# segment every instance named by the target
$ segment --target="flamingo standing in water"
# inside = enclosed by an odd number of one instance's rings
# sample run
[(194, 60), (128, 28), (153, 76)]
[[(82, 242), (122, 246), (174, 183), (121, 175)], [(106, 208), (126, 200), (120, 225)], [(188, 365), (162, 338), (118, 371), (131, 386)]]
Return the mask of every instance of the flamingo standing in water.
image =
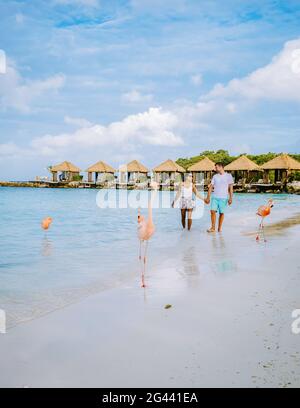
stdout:
[(260, 239), (261, 234), (265, 243), (266, 241), (264, 231), (264, 220), (266, 216), (270, 215), (271, 211), (271, 207), (272, 208), (274, 204), (272, 199), (271, 199), (267, 201), (269, 202), (267, 203), (269, 204), (260, 206), (257, 211), (257, 215), (261, 217), (261, 222), (260, 222), (256, 238), (257, 243)]
[(146, 218), (140, 214), (140, 208), (138, 211), (138, 237), (140, 241), (139, 258), (141, 265), (142, 275), (141, 273), (142, 278), (141, 287), (146, 288), (145, 281), (145, 276), (147, 256), (148, 242), (153, 235), (155, 231), (155, 226), (153, 222), (152, 213), (152, 204), (158, 188), (158, 183), (152, 181), (151, 186), (155, 192), (151, 191), (151, 196), (148, 202), (148, 218)]
[(41, 227), (45, 230), (48, 230), (52, 222), (52, 218), (51, 217), (47, 217), (43, 219), (41, 223)]

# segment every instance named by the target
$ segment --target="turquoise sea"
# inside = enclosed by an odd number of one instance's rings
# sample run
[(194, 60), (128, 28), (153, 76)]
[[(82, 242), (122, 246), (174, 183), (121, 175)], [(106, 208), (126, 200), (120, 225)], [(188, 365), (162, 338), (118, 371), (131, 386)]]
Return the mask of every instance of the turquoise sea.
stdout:
[[(7, 312), (8, 327), (42, 315), (77, 301), (88, 295), (121, 285), (126, 285), (138, 276), (139, 268), (137, 256), (139, 245), (137, 237), (137, 208), (99, 208), (96, 201), (98, 190), (88, 189), (42, 189), (20, 188), (0, 188), (0, 212), (1, 216), (0, 231), (0, 308)], [(178, 209), (164, 208), (154, 209), (154, 219), (156, 226), (156, 232), (149, 247), (149, 256), (152, 260), (148, 266), (151, 274), (151, 265), (158, 265), (185, 250), (183, 256), (188, 257), (192, 269), (206, 253), (200, 251), (208, 242), (205, 231), (209, 224), (209, 208), (205, 207), (203, 215), (193, 221), (193, 229), (189, 236), (187, 231), (182, 232)], [(254, 232), (258, 222), (255, 212), (259, 205), (264, 204), (271, 196), (275, 201), (275, 207), (267, 222), (283, 219), (298, 212), (300, 208), (300, 195), (235, 194), (234, 201), (226, 216), (224, 227), (224, 236), (239, 237), (241, 233), (249, 233)], [(42, 230), (40, 225), (42, 218), (50, 216), (54, 219), (51, 228), (47, 231)], [(166, 202), (170, 199), (167, 192), (159, 192), (158, 198)], [(126, 201), (127, 190), (120, 190), (116, 196)], [(239, 241), (231, 238), (231, 246)], [(146, 199), (147, 192), (140, 193)], [(254, 238), (246, 238), (252, 243)], [(279, 236), (271, 239), (284, 239)]]

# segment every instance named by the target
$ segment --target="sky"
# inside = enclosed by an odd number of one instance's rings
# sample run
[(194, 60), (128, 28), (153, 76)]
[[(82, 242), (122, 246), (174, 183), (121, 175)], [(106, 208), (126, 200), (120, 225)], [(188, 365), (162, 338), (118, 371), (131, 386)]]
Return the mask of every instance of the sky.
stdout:
[(193, 156), (204, 150), (228, 149), (231, 154), (273, 152), (300, 153), (300, 1), (295, 0), (108, 0), (0, 0), (0, 180), (27, 180), (47, 174), (47, 167), (68, 159), (84, 170), (91, 164), (103, 160), (116, 167), (136, 158), (150, 168), (167, 159)]

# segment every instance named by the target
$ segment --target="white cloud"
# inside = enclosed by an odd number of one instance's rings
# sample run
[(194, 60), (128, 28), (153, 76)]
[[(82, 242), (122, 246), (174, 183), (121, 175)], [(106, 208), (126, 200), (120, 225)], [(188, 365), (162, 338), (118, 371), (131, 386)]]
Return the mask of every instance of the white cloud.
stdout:
[(63, 86), (65, 79), (63, 75), (57, 75), (41, 80), (26, 80), (21, 76), (10, 61), (7, 65), (6, 75), (0, 75), (0, 108), (4, 109), (11, 108), (24, 113), (27, 113), (31, 111), (33, 102), (44, 93), (55, 91)]
[(296, 49), (292, 52), (292, 60), (293, 58), (292, 67), (292, 71), (297, 74), (300, 74), (300, 48)]
[[(26, 149), (36, 155), (45, 155), (57, 158), (70, 157), (91, 157), (95, 155), (114, 157), (132, 157), (146, 151), (149, 145), (154, 149), (161, 146), (176, 147), (185, 145), (189, 148), (198, 149), (200, 145), (204, 148), (223, 147), (232, 149), (233, 153), (250, 152), (255, 140), (261, 139), (261, 133), (249, 127), (249, 120), (243, 120), (250, 117), (249, 112), (253, 115), (256, 100), (263, 99), (300, 101), (300, 76), (292, 70), (295, 55), (294, 51), (300, 47), (300, 39), (285, 44), (282, 51), (267, 65), (251, 73), (246, 77), (232, 80), (226, 85), (219, 85), (195, 103), (184, 100), (179, 102), (167, 110), (153, 107), (144, 112), (130, 115), (119, 121), (113, 122), (105, 126), (101, 124), (92, 124), (85, 119), (68, 116), (65, 117), (65, 123), (78, 127), (75, 131), (71, 132), (47, 135), (33, 139)], [(0, 148), (1, 155), (23, 154), (21, 149), (11, 143)], [(271, 130), (264, 131), (264, 141), (271, 144), (274, 139)], [(141, 98), (140, 93), (136, 91), (130, 100), (137, 101)], [(20, 79), (13, 82), (18, 84)], [(258, 124), (261, 130), (262, 123)], [(184, 142), (181, 133), (185, 138)]]
[(142, 103), (149, 102), (153, 100), (153, 95), (151, 94), (143, 94), (136, 90), (133, 90), (131, 91), (122, 95), (122, 100), (126, 102), (133, 103)]
[(22, 156), (22, 157), (29, 152), (29, 151), (18, 146), (14, 143), (13, 142), (10, 142), (6, 143), (0, 144), (0, 158), (14, 157), (18, 157)]
[(231, 113), (235, 113), (237, 112), (237, 108), (235, 103), (229, 102), (231, 103), (226, 104), (226, 106), (227, 110)]
[(11, 156), (11, 155), (16, 153), (19, 149), (14, 143), (5, 143), (0, 145), (0, 157), (3, 156)]
[(83, 118), (78, 118), (67, 116), (64, 117), (64, 122), (67, 124), (73, 125), (77, 127), (87, 127), (92, 126), (92, 123), (87, 120)]
[(6, 55), (4, 50), (0, 49), (0, 74), (5, 74), (6, 72)]
[(300, 38), (286, 43), (280, 53), (274, 57), (269, 64), (256, 70), (244, 78), (231, 80), (227, 85), (217, 84), (207, 96), (206, 94), (206, 99), (229, 98), (265, 99), (287, 101), (300, 101), (300, 76), (297, 68), (300, 67), (300, 43)]
[(214, 101), (206, 101), (204, 102), (200, 101), (196, 103), (190, 103), (186, 102), (180, 106), (175, 108), (176, 114), (179, 119), (179, 127), (183, 129), (193, 129), (205, 126), (204, 125), (204, 121), (212, 116), (215, 118), (216, 113), (218, 110), (217, 103)]
[(177, 117), (172, 113), (168, 111), (164, 111), (160, 108), (150, 108), (148, 111), (134, 115), (130, 115), (118, 122), (113, 122), (107, 126), (103, 126), (99, 124), (87, 127), (80, 128), (73, 133), (67, 133), (56, 135), (47, 135), (33, 139), (31, 143), (31, 148), (43, 155), (53, 155), (60, 151), (70, 151), (70, 149), (80, 150), (85, 149), (92, 149), (105, 146), (112, 146), (127, 150), (139, 143), (148, 145), (167, 146), (176, 146), (184, 144), (182, 138), (175, 134), (174, 130), (178, 124)]
[[(198, 132), (199, 136), (204, 135), (211, 135), (215, 138), (222, 133), (228, 132), (231, 138), (233, 133), (237, 133), (236, 126), (242, 129), (247, 123), (246, 117), (257, 108), (257, 102), (264, 99), (267, 110), (267, 101), (300, 102), (300, 67), (300, 43), (300, 39), (285, 43), (281, 51), (274, 57), (270, 63), (254, 71), (245, 77), (233, 79), (224, 85), (218, 84), (208, 93), (201, 97), (199, 101), (195, 103), (185, 101), (175, 107), (175, 112), (179, 119), (179, 127), (182, 133), (189, 130)], [(248, 145), (244, 147), (243, 151), (249, 151)], [(240, 130), (241, 134), (245, 134), (244, 130)], [(232, 116), (234, 114), (234, 123)], [(233, 140), (233, 149), (235, 145)], [(269, 130), (266, 134), (270, 134)]]
[(203, 81), (202, 76), (201, 74), (196, 74), (192, 76), (191, 75), (191, 80), (192, 84), (196, 85), (197, 86), (201, 85)]

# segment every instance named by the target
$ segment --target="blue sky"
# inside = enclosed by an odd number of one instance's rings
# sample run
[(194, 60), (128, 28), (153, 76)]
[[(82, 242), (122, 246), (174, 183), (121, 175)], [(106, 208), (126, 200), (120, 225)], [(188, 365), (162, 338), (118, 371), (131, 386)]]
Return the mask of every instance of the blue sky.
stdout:
[(272, 0), (217, 1), (209, 0), (42, 0), (20, 1), (0, 0), (0, 48), (6, 54), (6, 73), (0, 73), (0, 179), (27, 179), (46, 174), (46, 166), (68, 159), (83, 169), (99, 160), (104, 160), (115, 166), (136, 158), (151, 167), (166, 159), (195, 155), (202, 150), (224, 148), (235, 154), (274, 151), (300, 152), (300, 122), (299, 118), (300, 96), (300, 2)]

